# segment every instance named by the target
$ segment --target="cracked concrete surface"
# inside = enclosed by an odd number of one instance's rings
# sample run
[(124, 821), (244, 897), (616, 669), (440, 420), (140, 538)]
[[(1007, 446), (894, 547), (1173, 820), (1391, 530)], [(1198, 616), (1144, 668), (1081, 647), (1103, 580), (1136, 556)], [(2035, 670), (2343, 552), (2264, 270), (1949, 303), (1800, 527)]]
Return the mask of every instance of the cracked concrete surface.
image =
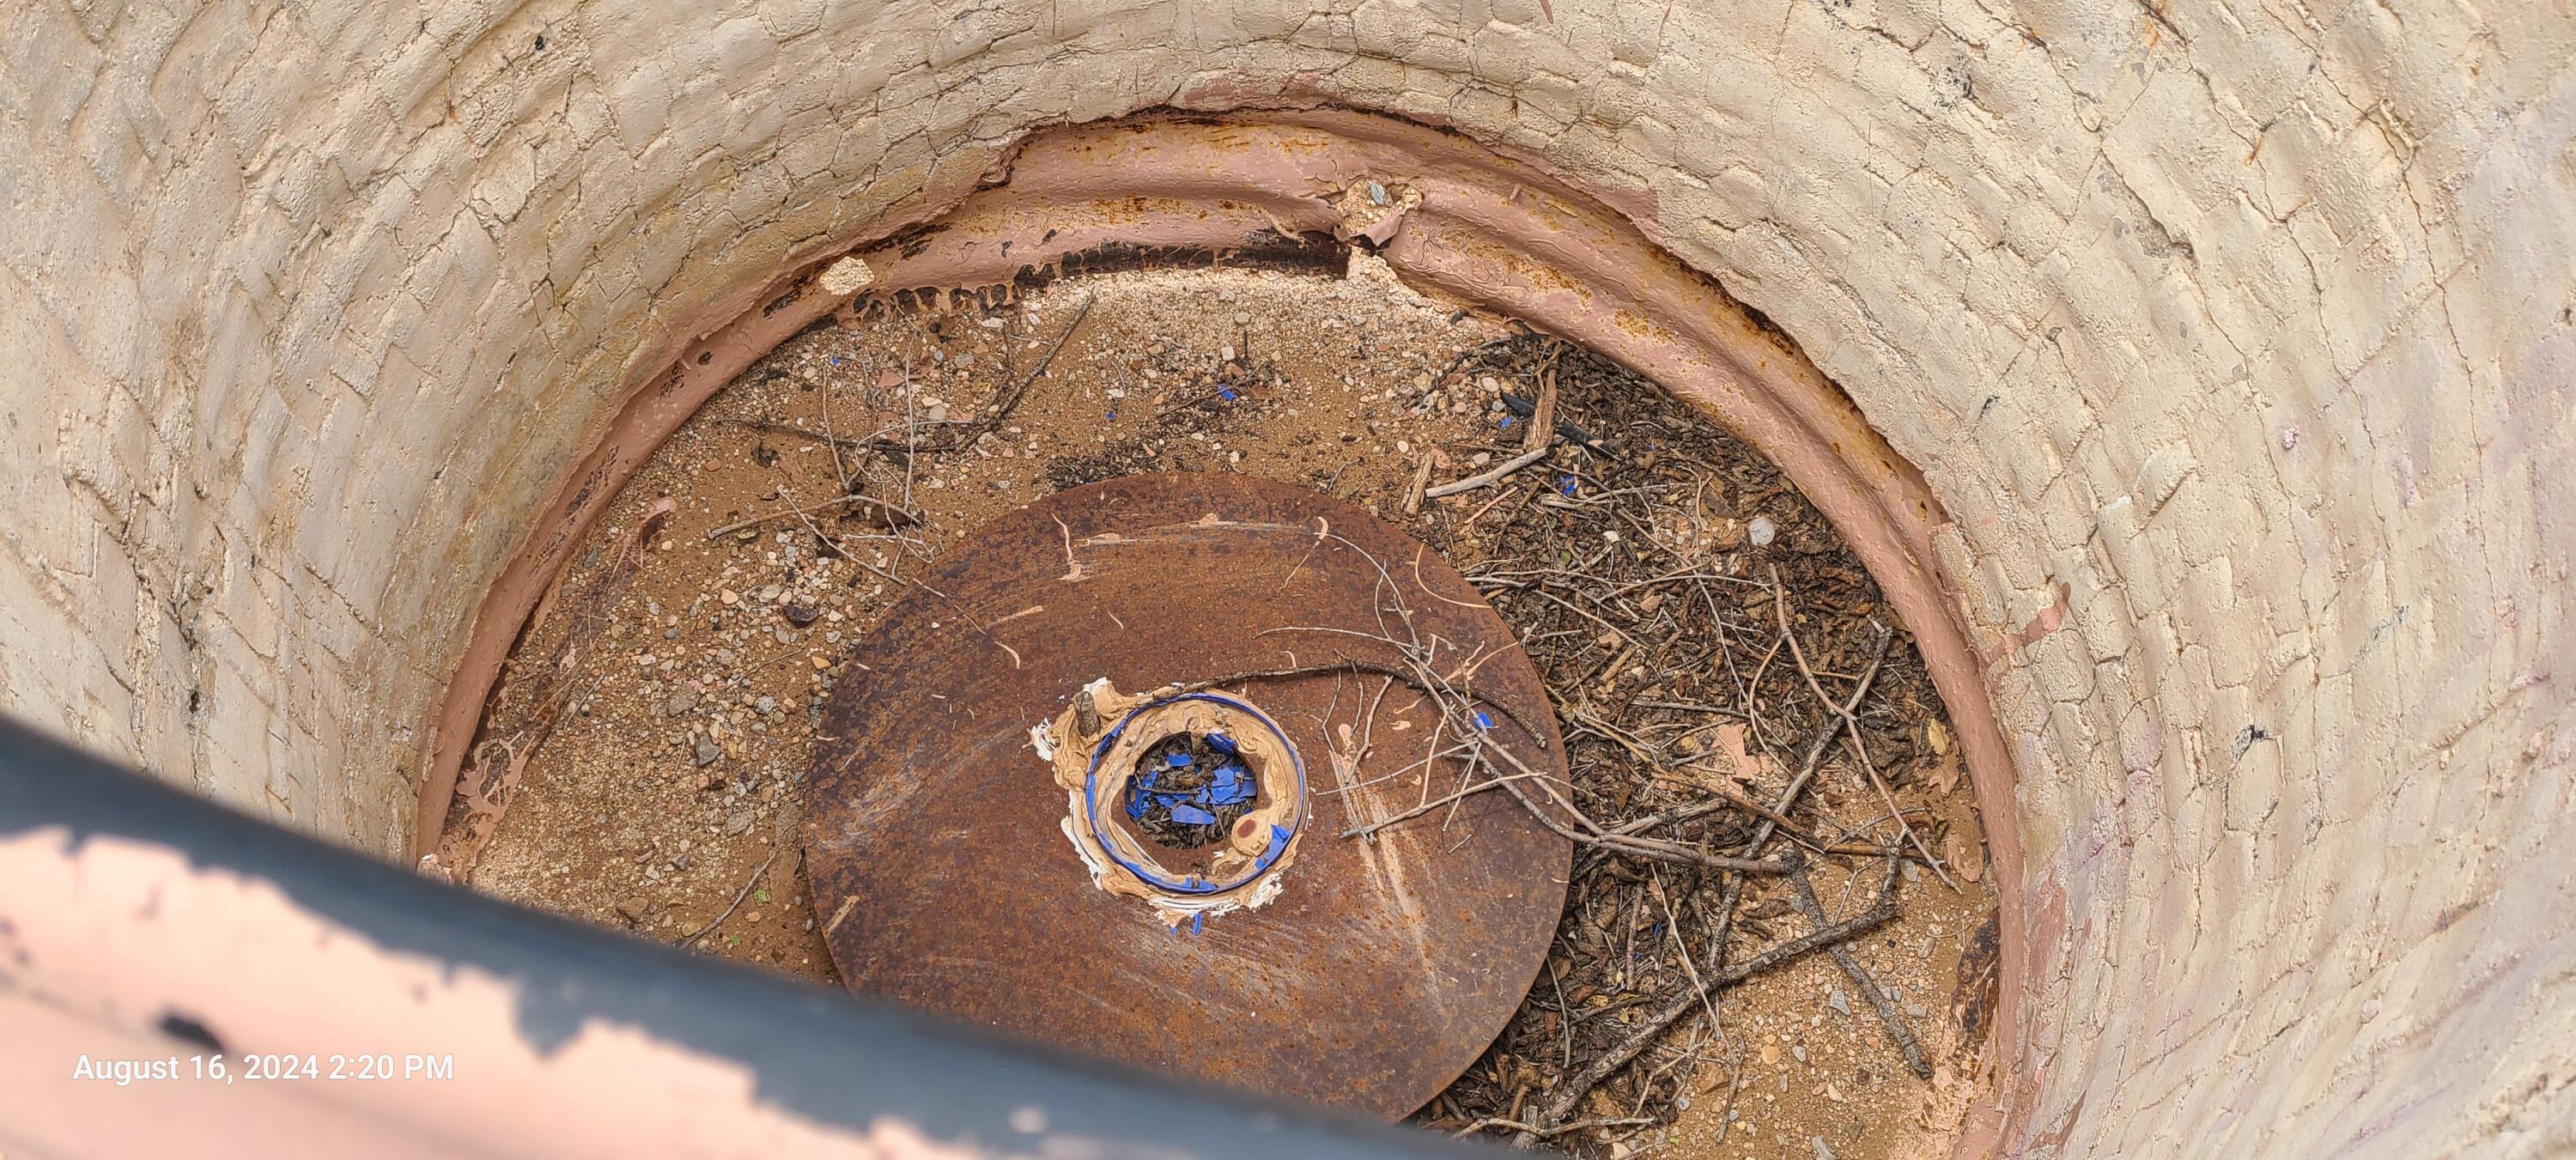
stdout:
[(1145, 110), (1327, 101), (1448, 126), (1587, 187), (1794, 336), (1926, 478), (1957, 524), (1940, 537), (2017, 754), (2033, 968), (2006, 1146), (2036, 1155), (2318, 1153), (2531, 1155), (2576, 1148), (2576, 870), (2553, 839), (2576, 794), (2571, 473), (2550, 465), (2576, 448), (2576, 16), (2553, 4), (2450, 6), (2309, 0), (1641, 3), (1617, 0), (679, 3), (663, 0), (319, 6), (35, 0), (0, 16), (0, 556), (0, 709), (253, 811), (390, 856), (404, 848), (428, 723), (482, 593), (639, 373), (697, 334), (727, 295), (962, 194), (1032, 128)]

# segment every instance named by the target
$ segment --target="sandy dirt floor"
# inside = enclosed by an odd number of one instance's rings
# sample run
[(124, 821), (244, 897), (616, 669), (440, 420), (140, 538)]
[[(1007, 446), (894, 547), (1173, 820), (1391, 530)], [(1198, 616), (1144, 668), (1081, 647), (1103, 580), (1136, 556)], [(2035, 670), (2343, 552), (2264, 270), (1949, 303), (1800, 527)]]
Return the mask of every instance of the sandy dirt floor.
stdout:
[[(1869, 911), (1893, 864), (1896, 917), (1842, 947), (1921, 1046), (1919, 1079), (1855, 975), (1822, 950), (1707, 994), (1705, 976), (1816, 928), (1779, 878), (1746, 880), (1733, 907), (1721, 875), (1579, 849), (1555, 951), (1510, 1027), (1418, 1123), (1509, 1138), (1539, 1117), (1545, 1144), (1597, 1156), (1872, 1157), (1952, 1121), (1970, 1087), (1992, 953), (1980, 830), (1935, 698), (1905, 633), (1886, 633), (1874, 586), (1821, 519), (1771, 468), (1657, 389), (1584, 353), (1410, 292), (1365, 256), (1345, 270), (1160, 268), (1066, 278), (1004, 302), (880, 303), (836, 315), (763, 358), (689, 422), (635, 475), (523, 638), (488, 719), (440, 857), (479, 890), (836, 986), (798, 856), (799, 801), (823, 694), (921, 563), (996, 515), (1053, 491), (1132, 472), (1231, 471), (1301, 483), (1369, 508), (1435, 547), (1488, 594), (1550, 683), (1583, 807), (1605, 827), (1651, 819), (1654, 834), (1732, 853), (1772, 828), (1767, 854), (1800, 849), (1829, 922)], [(1559, 417), (1602, 441), (1605, 455), (1569, 443), (1493, 485), (1414, 505), (1414, 492), (1512, 459), (1529, 425), (1504, 399), (1533, 400), (1553, 377)], [(1634, 1042), (1634, 1058), (1545, 1118), (1580, 1076)], [(1730, 797), (1770, 808), (1811, 763), (1815, 773), (1776, 826)], [(946, 453), (889, 454), (863, 445), (909, 433)], [(1865, 683), (1849, 727), (1830, 709)], [(1660, 1035), (1644, 1032), (1677, 1002), (1687, 1007)], [(1027, 396), (998, 416), (993, 405), (1026, 380)]]

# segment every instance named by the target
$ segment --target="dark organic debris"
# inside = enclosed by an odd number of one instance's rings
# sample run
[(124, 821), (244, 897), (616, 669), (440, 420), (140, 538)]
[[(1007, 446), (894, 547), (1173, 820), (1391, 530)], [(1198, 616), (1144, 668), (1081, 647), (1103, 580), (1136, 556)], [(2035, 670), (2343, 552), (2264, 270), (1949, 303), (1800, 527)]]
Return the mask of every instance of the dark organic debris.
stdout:
[[(1498, 441), (1525, 450), (1533, 424), (1592, 454), (1558, 454), (1534, 471), (1491, 470), (1449, 499), (1391, 495), (1388, 506), (1421, 505), (1416, 532), (1467, 568), (1546, 676), (1565, 734), (1581, 818), (1564, 823), (1580, 845), (1557, 943), (1536, 987), (1491, 1050), (1418, 1118), (1458, 1134), (1507, 1134), (1521, 1144), (1591, 1153), (1673, 1121), (1701, 1087), (1688, 1063), (1709, 1057), (1734, 1078), (1716, 1086), (1732, 1104), (1743, 1070), (1712, 1025), (1730, 987), (1789, 960), (1823, 950), (1886, 1029), (1892, 1063), (1921, 1075), (1930, 1064), (1904, 1010), (1843, 944), (1900, 916), (1903, 863), (1939, 874), (1940, 831), (1925, 812), (1894, 800), (1940, 762), (1921, 740), (1939, 705), (1910, 642), (1890, 625), (1875, 584), (1816, 512), (1772, 466), (1650, 383), (1596, 356), (1537, 335), (1521, 335), (1468, 349), (1441, 376), (1444, 385), (1500, 380)], [(1837, 907), (1815, 898), (1809, 875), (1829, 863), (1876, 888)], [(1616, 843), (1643, 839), (1721, 855), (1698, 862), (1637, 858)]]
[(1125, 816), (1154, 840), (1179, 849), (1198, 849), (1225, 835), (1236, 821), (1253, 808), (1257, 794), (1256, 778), (1232, 741), (1220, 733), (1182, 734), (1166, 738), (1152, 747), (1138, 760), (1133, 778), (1125, 786)]

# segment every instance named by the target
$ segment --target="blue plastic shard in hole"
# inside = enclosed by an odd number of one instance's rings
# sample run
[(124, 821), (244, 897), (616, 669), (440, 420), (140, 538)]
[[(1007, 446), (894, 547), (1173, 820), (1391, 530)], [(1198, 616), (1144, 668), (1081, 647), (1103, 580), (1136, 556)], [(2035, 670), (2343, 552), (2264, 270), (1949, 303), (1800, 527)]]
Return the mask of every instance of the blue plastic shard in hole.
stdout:
[(1205, 739), (1210, 747), (1223, 754), (1231, 755), (1237, 753), (1237, 746), (1235, 742), (1220, 732), (1211, 732), (1205, 735)]
[(1174, 753), (1167, 756), (1167, 766), (1174, 768), (1185, 768), (1192, 764), (1192, 758), (1187, 753)]
[(1477, 711), (1474, 719), (1478, 728), (1488, 730), (1493, 728), (1494, 724), (1490, 717), (1483, 711)]
[(1187, 804), (1174, 804), (1171, 809), (1170, 815), (1173, 821), (1180, 824), (1203, 825), (1213, 824), (1216, 819), (1214, 815), (1203, 809)]

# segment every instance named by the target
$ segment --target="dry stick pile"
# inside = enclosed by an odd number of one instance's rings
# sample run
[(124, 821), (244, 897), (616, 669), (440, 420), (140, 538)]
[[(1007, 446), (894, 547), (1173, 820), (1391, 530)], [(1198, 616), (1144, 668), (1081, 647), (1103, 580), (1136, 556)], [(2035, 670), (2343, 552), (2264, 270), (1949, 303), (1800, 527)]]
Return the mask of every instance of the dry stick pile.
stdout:
[[(1483, 563), (1467, 573), (1512, 625), (1547, 680), (1568, 744), (1572, 787), (1525, 789), (1508, 755), (1472, 754), (1470, 787), (1506, 790), (1578, 845), (1566, 916), (1538, 985), (1496, 1045), (1423, 1115), (1461, 1134), (1510, 1132), (1518, 1144), (1623, 1140), (1676, 1116), (1689, 1063), (1718, 1050), (1740, 1085), (1740, 1048), (1716, 1032), (1726, 988), (1800, 955), (1825, 949), (1884, 1023), (1891, 1051), (1919, 1076), (1933, 1070), (1901, 1010), (1841, 943), (1895, 918), (1899, 861), (1908, 860), (1950, 880), (1926, 835), (1928, 815), (1897, 810), (1891, 789), (1934, 767), (1944, 737), (1936, 721), (1921, 733), (1901, 723), (1931, 719), (1935, 703), (1916, 654), (1885, 621), (1875, 587), (1821, 518), (1769, 466), (1647, 382), (1589, 353), (1531, 336), (1466, 351), (1443, 382), (1464, 389), (1495, 378), (1526, 423), (1560, 442), (1540, 457), (1520, 438), (1486, 449), (1504, 468), (1459, 481), (1472, 506), (1429, 514), (1420, 533), (1449, 549), (1488, 521)], [(1819, 859), (1844, 859), (1878, 885), (1867, 904), (1836, 921), (1815, 896), (1808, 870)], [(1813, 790), (1828, 761), (1868, 788), (1831, 817)]]

